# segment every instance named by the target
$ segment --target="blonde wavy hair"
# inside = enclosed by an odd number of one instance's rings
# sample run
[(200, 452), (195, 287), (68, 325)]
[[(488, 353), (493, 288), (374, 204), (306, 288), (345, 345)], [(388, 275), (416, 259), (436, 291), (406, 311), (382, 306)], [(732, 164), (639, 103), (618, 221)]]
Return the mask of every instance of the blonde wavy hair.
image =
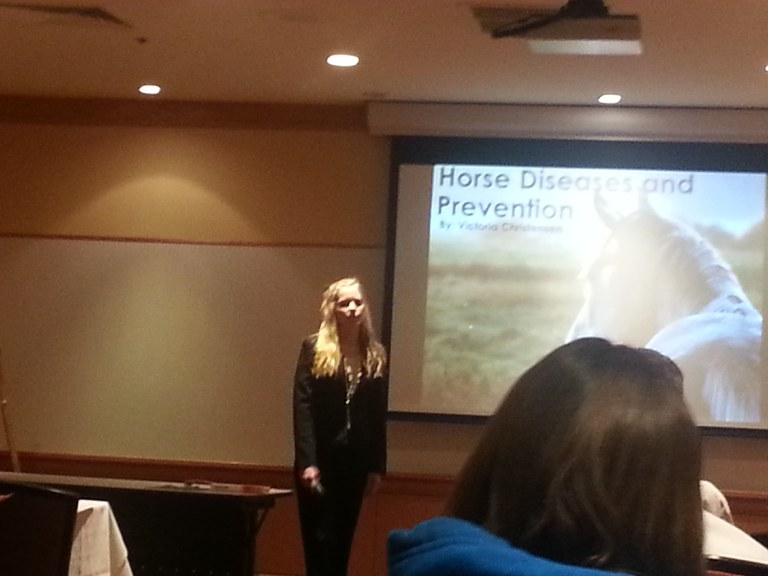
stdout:
[(386, 353), (384, 347), (378, 340), (375, 333), (367, 300), (363, 286), (357, 278), (350, 277), (341, 279), (329, 285), (323, 294), (320, 310), (321, 320), (317, 336), (312, 374), (316, 377), (326, 377), (335, 375), (339, 371), (341, 364), (341, 349), (339, 341), (336, 314), (336, 308), (339, 293), (343, 289), (358, 286), (364, 304), (359, 338), (359, 342), (362, 359), (362, 366), (366, 375), (373, 377), (381, 377), (384, 373), (386, 362)]

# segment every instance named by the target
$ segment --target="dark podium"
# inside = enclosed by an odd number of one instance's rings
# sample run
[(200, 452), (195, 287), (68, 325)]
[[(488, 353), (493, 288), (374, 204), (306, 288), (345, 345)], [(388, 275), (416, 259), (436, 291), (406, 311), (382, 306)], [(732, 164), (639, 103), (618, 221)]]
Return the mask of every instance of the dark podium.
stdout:
[(202, 575), (219, 576), (252, 576), (256, 571), (256, 537), (268, 511), (274, 506), (277, 498), (289, 495), (291, 491), (258, 486), (199, 482), (177, 483), (0, 472), (0, 482), (16, 482), (66, 488), (83, 498), (109, 501), (129, 553), (129, 560), (134, 576)]

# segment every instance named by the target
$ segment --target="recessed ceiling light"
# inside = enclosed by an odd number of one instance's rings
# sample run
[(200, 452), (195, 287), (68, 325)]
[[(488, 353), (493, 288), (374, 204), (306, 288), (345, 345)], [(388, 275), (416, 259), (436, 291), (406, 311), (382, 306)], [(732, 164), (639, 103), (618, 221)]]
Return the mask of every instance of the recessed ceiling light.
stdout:
[(359, 58), (355, 55), (351, 54), (344, 54), (340, 53), (330, 55), (325, 61), (330, 65), (338, 67), (352, 67), (356, 66), (359, 62)]
[(603, 94), (598, 98), (598, 102), (602, 104), (616, 104), (620, 102), (622, 98), (620, 94)]
[(161, 87), (157, 85), (150, 84), (146, 84), (139, 87), (139, 92), (146, 95), (158, 95), (161, 91)]

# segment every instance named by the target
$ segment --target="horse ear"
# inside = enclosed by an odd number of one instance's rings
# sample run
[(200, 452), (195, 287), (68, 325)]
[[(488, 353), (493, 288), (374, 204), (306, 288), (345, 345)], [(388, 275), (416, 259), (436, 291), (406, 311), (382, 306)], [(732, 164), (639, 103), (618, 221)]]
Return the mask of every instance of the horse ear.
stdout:
[(607, 202), (605, 198), (597, 191), (594, 196), (594, 201), (595, 209), (598, 215), (603, 222), (609, 229), (613, 230), (622, 218), (621, 214)]

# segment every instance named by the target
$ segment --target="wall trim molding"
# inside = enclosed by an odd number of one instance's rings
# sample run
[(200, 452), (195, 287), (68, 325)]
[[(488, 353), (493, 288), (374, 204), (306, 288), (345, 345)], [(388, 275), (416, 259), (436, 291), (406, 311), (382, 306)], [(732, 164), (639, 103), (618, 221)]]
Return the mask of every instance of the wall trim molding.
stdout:
[(131, 99), (32, 97), (0, 96), (0, 123), (56, 124), (88, 126), (110, 126), (249, 129), (295, 129), (357, 131), (366, 131), (366, 113), (364, 105), (308, 104), (292, 103), (261, 103), (203, 102)]
[(4, 232), (0, 231), (0, 239), (30, 239), (99, 242), (118, 242), (144, 244), (160, 244), (194, 246), (209, 246), (251, 248), (296, 248), (300, 249), (307, 248), (315, 249), (319, 248), (340, 249), (376, 250), (384, 250), (384, 245), (368, 243), (351, 244), (333, 243), (265, 242), (196, 240), (132, 236), (128, 237), (99, 235), (54, 234), (34, 233), (24, 233)]
[[(105, 456), (27, 452), (19, 452), (19, 459), (22, 471), (32, 473), (169, 481), (181, 482), (192, 479), (208, 480), (214, 482), (263, 484), (283, 488), (293, 488), (292, 467), (236, 462), (209, 462), (182, 460), (171, 460), (114, 456)], [(448, 496), (454, 479), (452, 476), (403, 473), (390, 473), (385, 477), (380, 493), (443, 498)], [(748, 517), (759, 523), (761, 532), (768, 532), (768, 492), (723, 490), (736, 517)], [(9, 452), (3, 449), (0, 453), (0, 470), (11, 471), (11, 461)]]
[[(42, 474), (180, 482), (187, 480), (203, 480), (215, 482), (242, 484), (260, 484), (275, 487), (293, 489), (293, 475), (291, 467), (235, 462), (211, 462), (89, 455), (19, 452), (18, 456), (22, 472)], [(413, 496), (447, 497), (454, 478), (450, 476), (426, 475), (406, 473), (394, 473), (387, 476), (381, 487), (381, 494), (405, 494)], [(0, 470), (11, 471), (12, 467), (9, 451), (1, 450), (0, 455)]]

